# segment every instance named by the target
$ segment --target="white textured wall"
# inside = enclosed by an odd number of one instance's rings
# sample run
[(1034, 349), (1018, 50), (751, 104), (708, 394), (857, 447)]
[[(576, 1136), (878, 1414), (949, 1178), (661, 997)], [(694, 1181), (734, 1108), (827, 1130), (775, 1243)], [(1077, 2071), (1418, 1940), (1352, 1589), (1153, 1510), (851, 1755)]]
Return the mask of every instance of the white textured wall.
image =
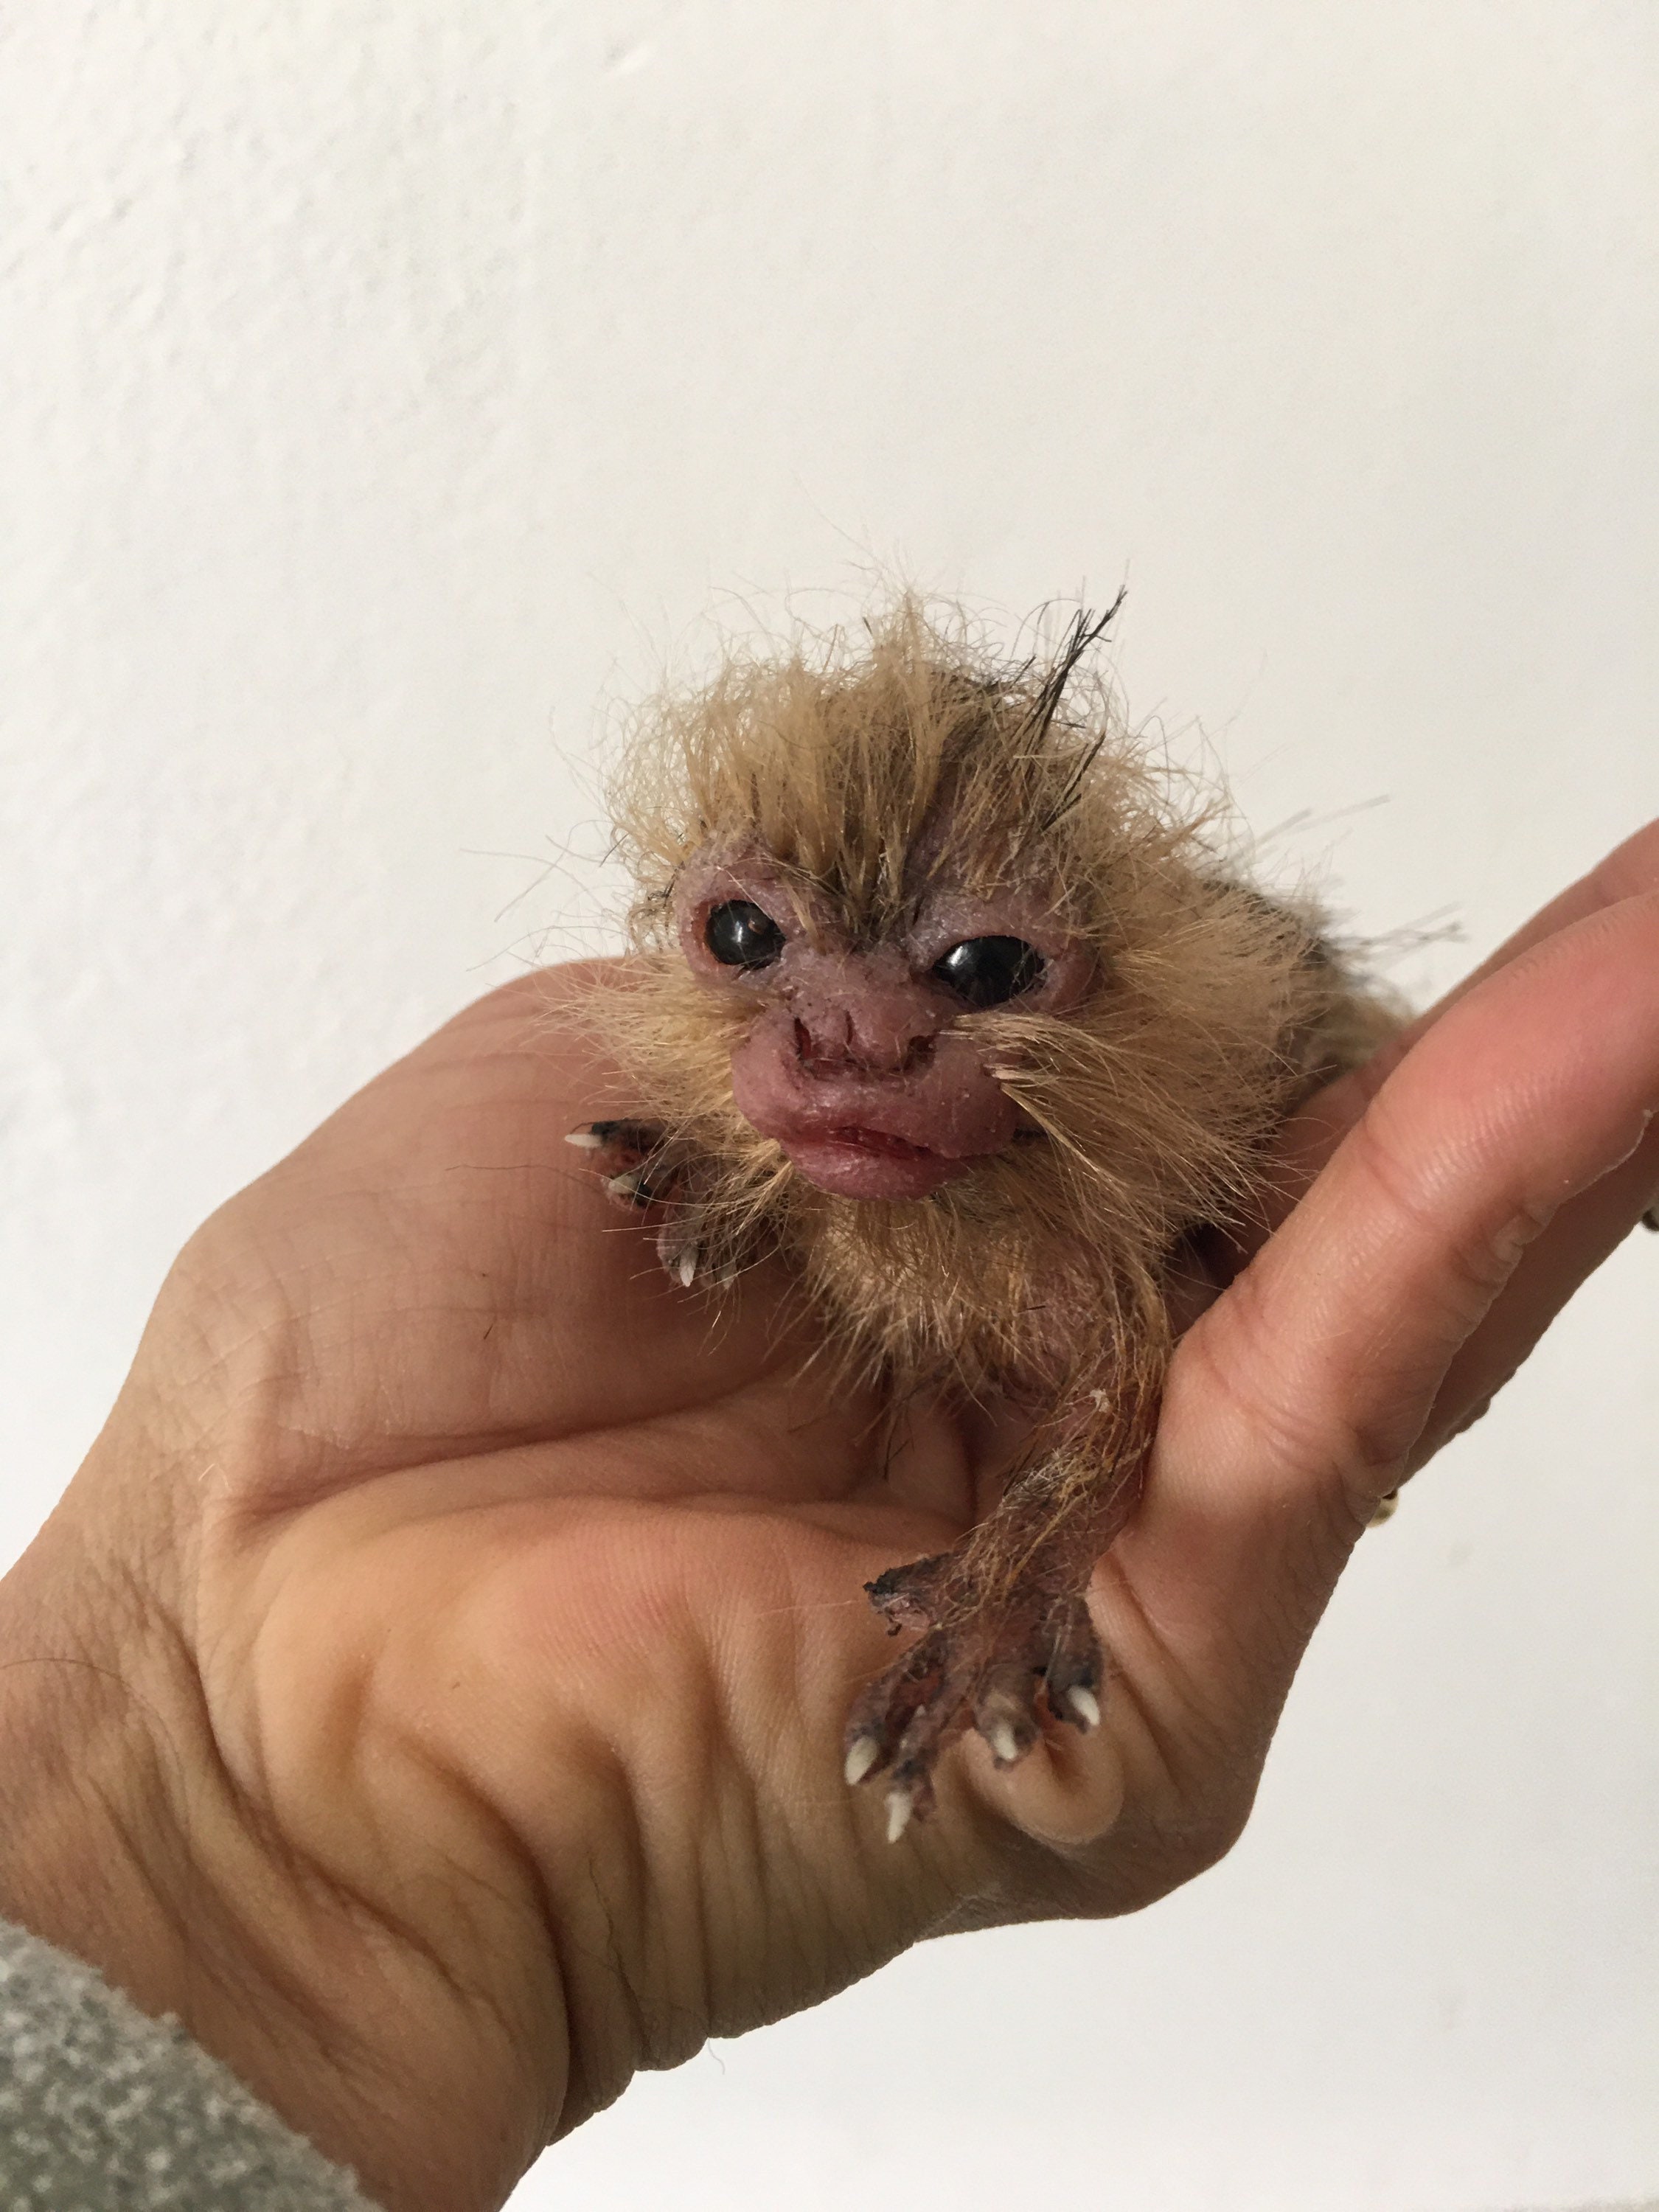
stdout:
[[(1133, 709), (1210, 733), (1259, 824), (1313, 811), (1283, 849), (1329, 865), (1363, 927), (1381, 932), (1455, 908), (1468, 942), (1409, 958), (1404, 980), (1427, 989), (1659, 805), (1655, 608), (1658, 15), (1640, 0), (27, 0), (1, 18), (4, 712), (1, 1553), (23, 1542), (100, 1420), (166, 1260), (198, 1218), (392, 1054), (522, 957), (526, 933), (574, 945), (595, 913), (589, 775), (598, 718), (739, 595), (848, 589), (867, 558), (1018, 611), (1052, 592), (1131, 584), (1118, 668)], [(1659, 2194), (1656, 1242), (1621, 1253), (1492, 1416), (1365, 1545), (1298, 1687), (1251, 1834), (1222, 1869), (1139, 1920), (935, 1945), (817, 2013), (645, 2083), (538, 2169), (525, 2208), (946, 2206), (989, 2212), (1034, 2197), (1145, 2212), (1476, 2212)]]

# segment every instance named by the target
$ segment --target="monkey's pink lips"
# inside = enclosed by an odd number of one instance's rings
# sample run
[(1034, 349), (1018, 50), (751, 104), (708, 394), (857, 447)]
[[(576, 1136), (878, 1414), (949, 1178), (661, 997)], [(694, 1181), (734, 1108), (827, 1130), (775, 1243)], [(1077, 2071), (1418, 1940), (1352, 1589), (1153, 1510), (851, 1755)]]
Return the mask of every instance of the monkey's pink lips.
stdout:
[(917, 1161), (938, 1157), (930, 1148), (882, 1131), (861, 1127), (837, 1127), (823, 1132), (824, 1140), (834, 1145), (852, 1146), (897, 1160)]
[(844, 1197), (906, 1200), (923, 1197), (968, 1171), (974, 1163), (971, 1158), (952, 1158), (885, 1131), (859, 1125), (841, 1125), (793, 1132), (780, 1139), (796, 1169), (816, 1187)]

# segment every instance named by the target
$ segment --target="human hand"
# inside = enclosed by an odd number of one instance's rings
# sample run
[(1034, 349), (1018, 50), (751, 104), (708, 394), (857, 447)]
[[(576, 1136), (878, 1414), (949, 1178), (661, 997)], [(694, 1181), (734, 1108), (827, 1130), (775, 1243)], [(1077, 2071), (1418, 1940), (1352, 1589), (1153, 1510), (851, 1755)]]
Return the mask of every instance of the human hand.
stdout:
[(1097, 1575), (1094, 1602), (1115, 1668), (1099, 1731), (1060, 1735), (1006, 1771), (971, 1741), (945, 1762), (936, 1820), (887, 1846), (880, 1804), (839, 1779), (845, 1706), (886, 1650), (860, 1586), (884, 1566), (952, 1540), (980, 1508), (995, 1447), (939, 1407), (919, 1408), (890, 1462), (874, 1414), (807, 1364), (811, 1331), (784, 1280), (758, 1273), (720, 1307), (671, 1285), (562, 1139), (570, 1126), (630, 1103), (567, 1018), (580, 969), (528, 979), (478, 1004), (374, 1084), (198, 1232), (173, 1272), (104, 1437), (0, 1601), (6, 1771), (30, 1777), (4, 1821), (0, 1905), (168, 2010), (392, 2208), (495, 2204), (548, 2139), (615, 2094), (633, 2070), (814, 2002), (940, 1927), (1135, 1909), (1213, 1862), (1241, 1828), (1292, 1670), (1371, 1506), (1470, 1417), (1658, 1188), (1659, 824), (1605, 863), (1376, 1068), (1325, 1094), (1286, 1135), (1283, 1218), (1178, 1352), (1142, 1510)]

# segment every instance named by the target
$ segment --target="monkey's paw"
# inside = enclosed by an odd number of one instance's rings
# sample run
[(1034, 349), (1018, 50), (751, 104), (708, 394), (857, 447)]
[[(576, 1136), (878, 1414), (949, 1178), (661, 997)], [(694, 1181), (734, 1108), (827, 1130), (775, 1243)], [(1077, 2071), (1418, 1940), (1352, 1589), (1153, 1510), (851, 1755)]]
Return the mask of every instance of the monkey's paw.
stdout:
[(866, 1588), (892, 1632), (919, 1626), (924, 1632), (898, 1663), (872, 1682), (855, 1701), (845, 1735), (845, 1777), (851, 1784), (884, 1780), (890, 1842), (901, 1837), (912, 1818), (925, 1819), (933, 1808), (933, 1771), (943, 1749), (972, 1727), (984, 1738), (998, 1766), (1012, 1765), (1030, 1751), (1042, 1734), (1044, 1717), (1087, 1732), (1099, 1723), (1103, 1658), (1081, 1590), (1029, 1571), (1015, 1591), (975, 1599), (957, 1555), (948, 1553), (890, 1570)]
[(568, 1133), (565, 1142), (592, 1155), (607, 1194), (621, 1206), (637, 1212), (656, 1206), (665, 1211), (656, 1237), (656, 1254), (666, 1273), (687, 1289), (700, 1274), (712, 1273), (722, 1289), (729, 1287), (738, 1270), (733, 1255), (716, 1248), (695, 1200), (695, 1180), (690, 1159), (678, 1152), (661, 1126), (633, 1119), (593, 1121)]

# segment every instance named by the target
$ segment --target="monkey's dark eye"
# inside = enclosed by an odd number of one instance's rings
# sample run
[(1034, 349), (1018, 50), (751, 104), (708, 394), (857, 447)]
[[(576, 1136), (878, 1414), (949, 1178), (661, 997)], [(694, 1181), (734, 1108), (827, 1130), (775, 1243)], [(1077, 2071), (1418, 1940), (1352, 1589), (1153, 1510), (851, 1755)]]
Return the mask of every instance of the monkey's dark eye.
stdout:
[(981, 1009), (1000, 1005), (1028, 991), (1040, 980), (1045, 964), (1040, 953), (1026, 941), (1012, 936), (986, 936), (966, 940), (951, 948), (934, 966), (931, 973), (974, 1008)]
[(744, 969), (757, 969), (773, 963), (783, 951), (786, 940), (782, 931), (761, 908), (748, 901), (738, 900), (720, 904), (709, 911), (703, 936), (708, 950), (721, 964)]

